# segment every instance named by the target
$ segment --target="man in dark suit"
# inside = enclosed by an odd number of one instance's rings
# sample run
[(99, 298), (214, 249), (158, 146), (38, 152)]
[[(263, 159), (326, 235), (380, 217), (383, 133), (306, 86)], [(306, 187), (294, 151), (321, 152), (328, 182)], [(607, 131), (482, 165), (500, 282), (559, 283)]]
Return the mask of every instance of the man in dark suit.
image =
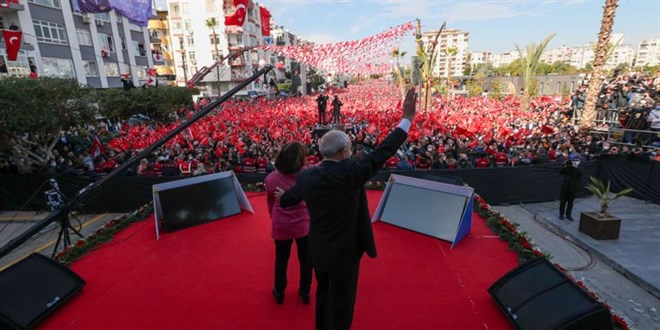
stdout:
[(360, 259), (365, 251), (372, 258), (377, 256), (364, 185), (398, 149), (405, 140), (415, 114), (417, 96), (413, 88), (408, 92), (403, 105), (403, 118), (399, 124), (372, 153), (359, 160), (351, 159), (351, 143), (349, 138), (344, 132), (337, 130), (330, 131), (321, 138), (319, 147), (324, 159), (319, 165), (311, 167), (299, 173), (296, 185), (286, 192), (276, 187), (275, 197), (280, 199), (280, 206), (287, 207), (305, 200), (310, 214), (310, 248), (312, 264), (317, 282), (316, 303), (316, 329), (350, 329), (356, 297)]
[(318, 109), (319, 117), (319, 124), (320, 126), (325, 125), (325, 114), (327, 106), (328, 96), (325, 95), (324, 92), (320, 92), (322, 93), (318, 96), (316, 100)]

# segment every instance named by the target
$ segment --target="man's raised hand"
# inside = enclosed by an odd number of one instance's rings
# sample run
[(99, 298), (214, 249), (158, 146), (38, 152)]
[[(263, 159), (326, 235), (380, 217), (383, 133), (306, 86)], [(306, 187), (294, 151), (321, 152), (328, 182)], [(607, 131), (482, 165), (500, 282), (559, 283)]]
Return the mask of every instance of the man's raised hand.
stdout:
[(412, 122), (416, 112), (417, 94), (414, 87), (412, 87), (407, 93), (405, 99), (403, 103), (403, 118), (405, 118), (411, 121)]

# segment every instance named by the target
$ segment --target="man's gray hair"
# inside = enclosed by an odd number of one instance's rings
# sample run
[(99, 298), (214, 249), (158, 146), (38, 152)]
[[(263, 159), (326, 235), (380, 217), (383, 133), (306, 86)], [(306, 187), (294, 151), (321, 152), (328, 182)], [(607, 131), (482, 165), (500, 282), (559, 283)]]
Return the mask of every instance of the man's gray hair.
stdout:
[(331, 130), (322, 136), (320, 140), (319, 145), (320, 152), (323, 157), (333, 157), (337, 155), (344, 150), (351, 148), (351, 144), (350, 139), (347, 134), (342, 131), (338, 130)]

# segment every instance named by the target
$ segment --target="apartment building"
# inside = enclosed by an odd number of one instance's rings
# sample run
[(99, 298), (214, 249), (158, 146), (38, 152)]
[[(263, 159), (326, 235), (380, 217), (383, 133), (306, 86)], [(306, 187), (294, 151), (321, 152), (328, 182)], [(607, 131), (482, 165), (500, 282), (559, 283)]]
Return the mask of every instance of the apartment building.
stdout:
[(121, 74), (130, 72), (136, 85), (146, 82), (148, 69), (154, 66), (154, 60), (149, 43), (150, 39), (147, 27), (136, 25), (114, 11), (96, 14), (84, 14), (73, 10), (70, 1), (54, 0), (28, 0), (19, 4), (10, 3), (5, 7), (0, 8), (0, 28), (4, 29), (15, 24), (23, 33), (21, 50), (16, 61), (7, 61), (4, 40), (0, 40), (0, 69), (5, 64), (6, 69), (0, 71), (0, 76), (26, 76), (33, 72), (41, 76), (50, 76), (76, 78), (81, 84), (96, 88), (121, 87)]
[(168, 14), (167, 10), (163, 10), (157, 9), (155, 17), (149, 20), (148, 27), (152, 53), (156, 71), (160, 81), (168, 85), (176, 85), (176, 76), (174, 58), (169, 31)]
[[(174, 58), (177, 84), (183, 86), (203, 67), (211, 67), (216, 60), (232, 52), (243, 51), (238, 57), (230, 61), (226, 61), (220, 66), (212, 70), (201, 80), (196, 85), (204, 95), (221, 95), (249, 77), (257, 71), (261, 60), (268, 62), (270, 56), (258, 47), (245, 50), (247, 47), (263, 45), (263, 37), (261, 31), (261, 20), (258, 2), (248, 1), (246, 18), (242, 27), (224, 25), (224, 16), (233, 14), (236, 10), (231, 0), (218, 1), (168, 0), (169, 17), (168, 17), (172, 47), (174, 51)], [(206, 26), (209, 18), (215, 18), (217, 24), (213, 26)], [(260, 85), (254, 81), (246, 89), (257, 89)]]
[[(432, 70), (432, 74), (437, 77), (462, 76), (464, 68), (468, 65), (468, 39), (469, 33), (456, 29), (449, 29), (441, 32), (438, 39), (438, 43), (435, 49), (434, 58), (435, 64)], [(425, 49), (430, 49), (438, 31), (429, 31), (422, 34), (422, 41)], [(455, 50), (455, 54), (452, 53)]]
[(634, 65), (640, 67), (647, 66), (654, 66), (660, 64), (660, 38), (651, 38), (653, 39), (642, 40), (638, 46), (636, 59), (635, 60)]

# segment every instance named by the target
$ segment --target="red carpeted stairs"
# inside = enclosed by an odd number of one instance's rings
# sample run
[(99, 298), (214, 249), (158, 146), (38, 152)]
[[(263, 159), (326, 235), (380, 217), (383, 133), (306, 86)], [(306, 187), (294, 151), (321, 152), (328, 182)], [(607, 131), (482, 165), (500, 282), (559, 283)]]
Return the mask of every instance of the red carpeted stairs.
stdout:
[[(274, 244), (270, 236), (270, 223), (263, 192), (248, 195), (256, 214), (245, 213), (188, 229), (164, 234), (160, 240), (156, 241), (153, 218), (136, 223), (119, 234), (114, 239), (73, 264), (71, 269), (86, 280), (87, 284), (81, 292), (39, 325), (44, 329), (314, 329), (314, 295), (311, 305), (304, 305), (297, 295), (298, 266), (294, 251), (289, 266), (289, 283), (284, 304), (278, 306), (272, 297), (274, 258)], [(510, 325), (487, 292), (489, 286), (507, 272), (517, 266), (516, 255), (485, 226), (484, 220), (474, 214), (472, 232), (451, 251), (450, 243), (382, 223), (374, 224), (379, 257), (373, 260), (365, 256), (362, 263), (353, 329), (511, 329)], [(375, 209), (382, 192), (369, 191), (370, 210)]]

